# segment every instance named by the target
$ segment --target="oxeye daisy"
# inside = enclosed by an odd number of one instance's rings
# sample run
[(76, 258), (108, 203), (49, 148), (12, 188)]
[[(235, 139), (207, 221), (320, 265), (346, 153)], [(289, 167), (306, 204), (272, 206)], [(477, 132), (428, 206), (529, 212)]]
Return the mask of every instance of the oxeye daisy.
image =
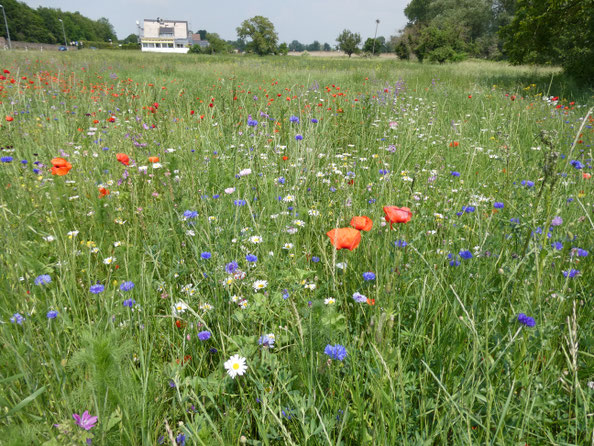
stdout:
[(265, 280), (258, 280), (253, 283), (253, 287), (256, 292), (267, 287), (267, 281)]
[(224, 363), (224, 366), (227, 371), (228, 375), (233, 379), (237, 376), (241, 376), (247, 371), (246, 358), (242, 357), (238, 355), (232, 355), (229, 360)]

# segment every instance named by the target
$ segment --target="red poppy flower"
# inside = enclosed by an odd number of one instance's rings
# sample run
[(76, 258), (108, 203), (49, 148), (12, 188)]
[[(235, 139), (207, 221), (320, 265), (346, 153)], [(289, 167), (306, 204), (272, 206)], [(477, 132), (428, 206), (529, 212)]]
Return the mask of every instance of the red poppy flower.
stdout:
[(395, 206), (384, 206), (383, 209), (385, 213), (385, 218), (388, 223), (389, 221), (391, 228), (393, 223), (406, 223), (410, 220), (412, 216), (412, 212), (409, 208), (405, 207), (400, 208)]
[(117, 153), (116, 156), (117, 161), (118, 161), (127, 166), (128, 166), (130, 161), (129, 156), (123, 153)]
[(358, 230), (363, 231), (369, 231), (372, 229), (373, 223), (371, 219), (369, 217), (365, 216), (356, 216), (351, 219), (350, 224), (352, 227)]
[(351, 228), (336, 228), (327, 232), (326, 234), (330, 239), (334, 247), (338, 250), (345, 248), (351, 251), (356, 248), (359, 244), (361, 240), (361, 234), (358, 230)]
[(11, 116), (6, 116), (6, 118), (5, 118), (7, 122), (11, 122), (15, 119)]
[(160, 162), (159, 161), (159, 157), (153, 156), (148, 158), (149, 162), (154, 163)]
[(107, 189), (103, 187), (100, 187), (99, 190), (99, 198), (103, 198), (105, 196), (110, 194), (110, 191)]
[(451, 142), (449, 146), (452, 147), (457, 147), (459, 146), (459, 142), (458, 141), (455, 141)]
[(51, 171), (52, 175), (54, 175), (63, 176), (67, 174), (72, 167), (72, 166), (69, 162), (62, 158), (57, 157), (59, 158), (53, 158), (51, 161), (53, 167), (52, 167)]

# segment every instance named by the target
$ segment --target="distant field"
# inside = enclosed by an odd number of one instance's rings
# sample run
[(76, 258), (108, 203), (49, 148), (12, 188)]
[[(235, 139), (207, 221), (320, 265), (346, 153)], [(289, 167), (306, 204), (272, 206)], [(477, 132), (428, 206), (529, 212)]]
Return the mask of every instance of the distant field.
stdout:
[[(290, 56), (304, 56), (304, 53), (309, 56), (316, 57), (348, 57), (348, 55), (341, 51), (317, 51), (293, 52), (291, 51), (287, 54)], [(377, 56), (375, 56), (384, 59), (397, 59), (397, 56), (393, 53), (384, 53)], [(365, 57), (365, 55), (357, 55), (355, 54), (350, 57)]]
[(475, 61), (438, 66), (382, 58), (273, 57), (166, 55), (108, 51), (48, 53), (0, 51), (0, 233), (0, 443), (8, 445), (214, 445), (460, 445), (585, 445), (594, 442), (593, 202), (592, 155), (592, 91), (578, 90), (554, 68), (514, 67), (501, 63)]

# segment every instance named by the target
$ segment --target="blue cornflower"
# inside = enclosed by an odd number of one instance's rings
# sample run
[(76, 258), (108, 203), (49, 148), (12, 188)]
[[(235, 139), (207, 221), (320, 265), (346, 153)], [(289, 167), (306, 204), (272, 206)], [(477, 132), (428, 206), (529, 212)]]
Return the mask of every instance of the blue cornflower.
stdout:
[(192, 219), (197, 217), (198, 216), (198, 212), (197, 211), (187, 210), (185, 211), (184, 211), (183, 215), (185, 219)]
[(246, 200), (240, 199), (241, 200), (235, 200), (234, 203), (236, 206), (243, 206), (247, 204)]
[(450, 172), (451, 176), (455, 177), (459, 177), (460, 175), (460, 173), (456, 171), (452, 171)]
[(453, 267), (456, 267), (460, 265), (461, 264), (460, 261), (456, 260), (450, 260), (449, 265)]
[(57, 318), (58, 314), (58, 312), (54, 310), (51, 310), (47, 312), (46, 317), (49, 319), (53, 319)]
[(285, 184), (286, 181), (284, 177), (279, 177), (277, 180), (278, 183), (281, 184)]
[(389, 170), (385, 169), (380, 169), (379, 172), (380, 175), (384, 176), (388, 174), (389, 174)]
[(123, 282), (120, 286), (120, 290), (125, 292), (129, 291), (133, 289), (135, 285), (132, 281), (125, 281), (127, 282)]
[(504, 203), (500, 202), (495, 202), (493, 206), (493, 207), (497, 209), (501, 209), (504, 208)]
[(315, 124), (319, 122), (318, 121), (316, 118), (312, 118), (311, 121), (311, 122)]
[(1, 157), (0, 160), (3, 163), (9, 163), (13, 161), (13, 157), (9, 156), (3, 156), (5, 157)]
[(521, 183), (522, 186), (526, 186), (526, 187), (530, 188), (534, 187), (534, 182), (529, 180), (522, 180)]
[(375, 198), (371, 198), (368, 200), (368, 204), (373, 204), (377, 201), (376, 200)]
[(232, 262), (227, 263), (225, 267), (225, 271), (229, 274), (231, 274), (235, 272), (239, 267), (238, 263), (236, 261), (232, 261)]
[(562, 273), (567, 279), (567, 277), (572, 278), (579, 274), (580, 272), (579, 270), (575, 269), (571, 269), (567, 271), (563, 271)]
[(258, 125), (258, 121), (253, 119), (248, 119), (247, 124), (248, 126), (255, 127)]
[(459, 252), (459, 256), (463, 259), (469, 259), (473, 258), (473, 256), (471, 252), (467, 250), (462, 250)]
[(249, 262), (257, 262), (258, 259), (256, 255), (251, 254), (247, 254), (249, 255), (246, 255), (246, 260)]
[(268, 335), (263, 335), (259, 338), (258, 342), (263, 348), (267, 348), (272, 349), (274, 346), (275, 340), (275, 336), (271, 334), (266, 334)]
[(515, 224), (520, 224), (520, 222), (519, 218), (511, 218), (510, 221), (510, 223)]
[(534, 327), (535, 325), (535, 320), (531, 317), (528, 316), (523, 313), (520, 313), (517, 318), (518, 321), (522, 324), (528, 327)]
[(337, 344), (333, 346), (329, 344), (325, 347), (324, 353), (330, 357), (330, 359), (342, 361), (346, 358), (347, 354), (346, 348), (343, 346), (339, 344)]
[(376, 276), (373, 272), (367, 272), (363, 273), (363, 279), (366, 281), (371, 281), (375, 280)]
[(572, 250), (572, 254), (574, 254), (578, 256), (579, 257), (584, 257), (588, 256), (589, 252), (585, 250), (580, 248), (575, 248)]
[(297, 134), (295, 137), (296, 140), (299, 141), (303, 139), (303, 136), (301, 134)]
[(186, 440), (186, 439), (185, 435), (180, 433), (176, 438), (176, 443), (182, 446), (185, 446)]
[(398, 240), (394, 242), (395, 247), (401, 247), (399, 248), (405, 247), (407, 246), (407, 242), (403, 240)]
[(320, 258), (316, 256), (313, 256), (311, 259), (312, 262), (316, 263), (320, 262)]
[(105, 288), (104, 285), (99, 284), (95, 284), (90, 287), (89, 291), (94, 294), (99, 294), (104, 291)]
[(211, 338), (211, 333), (208, 331), (202, 331), (197, 334), (199, 341), (205, 341)]
[(21, 164), (26, 165), (28, 164), (28, 160), (24, 159), (22, 161), (21, 159)]
[(573, 160), (569, 163), (576, 169), (582, 169), (584, 167), (582, 163), (581, 162), (576, 160)]
[(550, 245), (556, 250), (562, 250), (563, 248), (563, 244), (560, 242), (555, 242)]
[(352, 297), (355, 302), (359, 303), (363, 303), (367, 302), (367, 298), (366, 296), (359, 293), (360, 292), (355, 292)]
[(336, 192), (337, 189), (336, 188), (332, 186), (332, 187), (329, 188), (330, 192)]
[(290, 122), (294, 123), (298, 123), (300, 122), (299, 117), (292, 115), (290, 118)]
[(287, 289), (284, 289), (282, 295), (283, 299), (286, 300), (290, 297), (290, 295)]
[(209, 252), (202, 252), (200, 256), (201, 258), (207, 260), (205, 259), (210, 259), (212, 256), (213, 255)]
[(22, 325), (25, 319), (21, 314), (17, 312), (10, 318), (10, 322), (20, 324), (18, 325)]
[(134, 299), (130, 298), (131, 299), (128, 299), (123, 302), (123, 306), (131, 308), (135, 305), (136, 301)]
[(40, 170), (39, 169), (35, 169), (34, 167), (33, 171), (35, 174), (39, 174), (40, 172)]
[(470, 213), (475, 211), (475, 207), (473, 206), (465, 206), (467, 207), (463, 207), (463, 211), (467, 213)]
[(45, 274), (37, 276), (34, 281), (35, 285), (43, 285), (48, 284), (52, 281), (50, 276), (46, 274)]

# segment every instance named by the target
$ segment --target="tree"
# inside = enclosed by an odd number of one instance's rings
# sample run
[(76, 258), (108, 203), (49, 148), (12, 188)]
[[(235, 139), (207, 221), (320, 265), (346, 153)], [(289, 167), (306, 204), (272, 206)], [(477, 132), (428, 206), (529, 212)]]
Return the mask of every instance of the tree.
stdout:
[(279, 45), (278, 50), (278, 54), (285, 56), (288, 54), (289, 48), (287, 44), (285, 43), (283, 43)]
[(291, 51), (297, 52), (301, 52), (304, 51), (305, 48), (303, 44), (296, 40), (294, 40), (288, 45), (288, 49)]
[(244, 39), (249, 38), (250, 40), (246, 46), (247, 50), (254, 52), (259, 55), (265, 55), (274, 53), (276, 51), (278, 36), (271, 21), (267, 18), (262, 16), (256, 16), (242, 22), (241, 26), (236, 29), (239, 38)]
[(575, 0), (571, 1), (545, 0), (538, 1), (518, 0), (516, 5), (515, 16), (509, 25), (501, 29), (500, 35), (504, 41), (503, 49), (510, 61), (515, 64), (528, 63), (545, 63), (560, 64), (568, 74), (582, 82), (594, 85), (594, 13), (594, 0)]
[(413, 50), (419, 61), (421, 62), (426, 59), (440, 63), (463, 60), (466, 56), (467, 45), (464, 36), (464, 29), (460, 27), (431, 25), (421, 30), (418, 42)]
[(379, 37), (375, 39), (375, 46), (373, 38), (368, 38), (365, 42), (363, 46), (363, 51), (367, 53), (371, 53), (373, 52), (378, 55), (382, 53), (382, 52), (386, 52), (385, 39), (384, 37)]
[(330, 51), (332, 50), (331, 46), (327, 43), (324, 43), (323, 46), (323, 51)]
[(120, 42), (123, 44), (134, 43), (138, 43), (138, 35), (136, 34), (129, 34), (125, 39)]
[(357, 53), (359, 50), (358, 46), (361, 41), (361, 36), (357, 33), (353, 33), (350, 31), (345, 29), (336, 39), (338, 43), (338, 48), (348, 55), (349, 59), (353, 53)]
[(198, 30), (197, 33), (200, 37), (200, 40), (207, 40), (207, 34), (208, 34), (206, 30)]
[(306, 46), (306, 50), (309, 51), (320, 51), (321, 49), (321, 45), (319, 41), (315, 40), (314, 42)]

